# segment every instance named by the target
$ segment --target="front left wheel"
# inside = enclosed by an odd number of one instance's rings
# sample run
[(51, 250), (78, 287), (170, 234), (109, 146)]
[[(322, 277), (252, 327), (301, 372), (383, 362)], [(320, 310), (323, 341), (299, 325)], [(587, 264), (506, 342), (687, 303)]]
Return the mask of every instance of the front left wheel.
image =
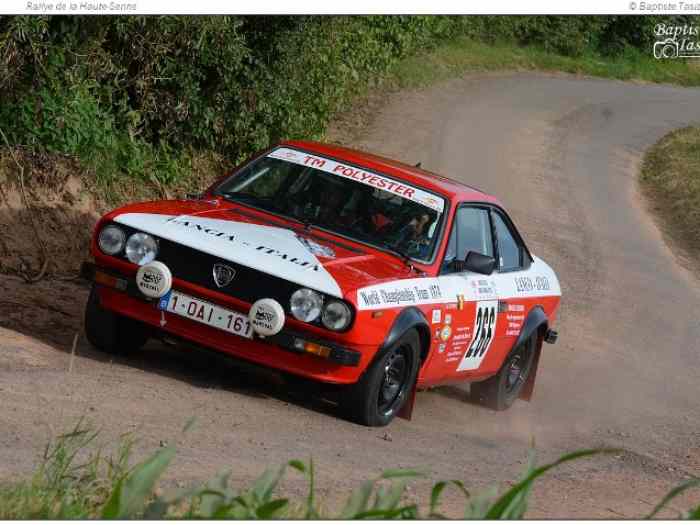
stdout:
[(420, 342), (418, 334), (415, 330), (410, 330), (405, 333), (392, 345), (380, 353), (356, 384), (349, 386), (342, 394), (341, 404), (349, 418), (358, 423), (368, 426), (384, 426), (391, 422), (407, 400), (416, 380), (420, 363)]
[(95, 287), (93, 284), (85, 309), (85, 335), (91, 345), (104, 352), (117, 355), (122, 355), (142, 348), (149, 339), (151, 331), (148, 326), (140, 322), (117, 314), (102, 307)]

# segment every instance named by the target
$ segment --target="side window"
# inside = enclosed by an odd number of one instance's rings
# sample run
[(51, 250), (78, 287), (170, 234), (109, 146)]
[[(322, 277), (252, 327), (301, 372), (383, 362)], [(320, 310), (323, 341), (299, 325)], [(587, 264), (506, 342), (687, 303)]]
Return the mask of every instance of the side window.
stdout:
[(523, 265), (523, 248), (515, 238), (510, 229), (500, 214), (494, 212), (492, 215), (497, 239), (499, 256), (498, 267), (500, 271), (506, 271), (520, 269)]
[(462, 207), (457, 210), (444, 260), (442, 271), (449, 271), (450, 263), (455, 259), (463, 261), (470, 250), (484, 255), (493, 256), (493, 243), (488, 211), (482, 208)]

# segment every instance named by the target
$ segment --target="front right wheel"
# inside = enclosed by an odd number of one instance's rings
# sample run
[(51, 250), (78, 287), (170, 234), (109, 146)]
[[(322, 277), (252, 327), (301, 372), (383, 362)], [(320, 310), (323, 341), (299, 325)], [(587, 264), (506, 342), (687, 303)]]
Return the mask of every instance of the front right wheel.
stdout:
[(130, 318), (124, 317), (102, 307), (96, 287), (93, 284), (85, 309), (84, 324), (86, 337), (92, 346), (104, 352), (116, 355), (123, 355), (139, 349), (145, 345), (151, 334), (151, 329), (145, 324)]
[(349, 418), (358, 423), (368, 426), (385, 426), (396, 416), (408, 398), (416, 380), (420, 362), (420, 342), (418, 334), (415, 330), (410, 330), (405, 333), (393, 344), (378, 355), (357, 383), (348, 387), (341, 395), (341, 404)]

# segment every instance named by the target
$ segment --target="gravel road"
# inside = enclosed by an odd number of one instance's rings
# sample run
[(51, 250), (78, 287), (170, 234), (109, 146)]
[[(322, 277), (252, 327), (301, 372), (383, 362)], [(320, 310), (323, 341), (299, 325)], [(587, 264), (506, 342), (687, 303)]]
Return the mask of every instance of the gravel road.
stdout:
[[(585, 461), (558, 470), (538, 485), (528, 517), (626, 517), (643, 515), (672, 485), (700, 471), (700, 286), (690, 267), (664, 239), (638, 190), (637, 176), (643, 151), (670, 130), (700, 121), (700, 90), (534, 73), (510, 73), (466, 77), (419, 91), (400, 92), (389, 97), (352, 145), (409, 162), (469, 183), (501, 197), (531, 249), (556, 269), (564, 290), (557, 345), (545, 347), (533, 403), (519, 402), (507, 413), (495, 413), (466, 402), (466, 387), (443, 387), (418, 394), (413, 421), (398, 420), (386, 429), (369, 429), (341, 420), (323, 400), (287, 394), (277, 377), (233, 364), (219, 357), (152, 344), (140, 355), (112, 361), (89, 348), (81, 337), (70, 374), (71, 342), (80, 328), (86, 289), (72, 282), (24, 284), (15, 278), (0, 275), (0, 479), (12, 479), (31, 471), (45, 442), (83, 415), (103, 429), (103, 440), (113, 439), (121, 432), (139, 429), (139, 453), (154, 449), (162, 440), (177, 443), (179, 454), (168, 478), (188, 483), (230, 467), (234, 484), (249, 482), (267, 465), (314, 456), (322, 497), (332, 506), (339, 490), (354, 486), (385, 468), (420, 467), (430, 472), (430, 479), (462, 479), (474, 489), (515, 480), (523, 469), (533, 439), (542, 462), (575, 448), (601, 446), (625, 447), (626, 453)], [(411, 485), (409, 494), (423, 501), (429, 497), (427, 480)], [(304, 494), (305, 483), (291, 475), (284, 485), (290, 493)], [(191, 415), (197, 415), (196, 427), (184, 435), (179, 431)], [(447, 498), (446, 510), (458, 514), (458, 500)]]

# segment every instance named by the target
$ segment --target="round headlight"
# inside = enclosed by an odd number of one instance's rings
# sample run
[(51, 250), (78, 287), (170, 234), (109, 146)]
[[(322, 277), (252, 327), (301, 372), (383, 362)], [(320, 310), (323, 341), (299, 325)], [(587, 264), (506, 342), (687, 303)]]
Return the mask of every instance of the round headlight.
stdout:
[(113, 225), (109, 225), (102, 229), (98, 237), (98, 244), (101, 250), (106, 254), (111, 255), (115, 255), (121, 252), (124, 247), (125, 239), (125, 232), (120, 228)]
[(126, 242), (126, 255), (129, 261), (140, 266), (148, 263), (154, 260), (157, 256), (158, 248), (156, 240), (150, 235), (143, 233), (133, 233)]
[(329, 301), (326, 305), (323, 311), (322, 318), (322, 322), (325, 327), (332, 330), (341, 331), (348, 327), (352, 317), (351, 309), (345, 303), (338, 301)]
[(290, 309), (295, 318), (302, 321), (311, 322), (317, 319), (321, 314), (323, 303), (323, 299), (320, 294), (312, 290), (305, 288), (301, 288), (292, 294), (290, 301)]

